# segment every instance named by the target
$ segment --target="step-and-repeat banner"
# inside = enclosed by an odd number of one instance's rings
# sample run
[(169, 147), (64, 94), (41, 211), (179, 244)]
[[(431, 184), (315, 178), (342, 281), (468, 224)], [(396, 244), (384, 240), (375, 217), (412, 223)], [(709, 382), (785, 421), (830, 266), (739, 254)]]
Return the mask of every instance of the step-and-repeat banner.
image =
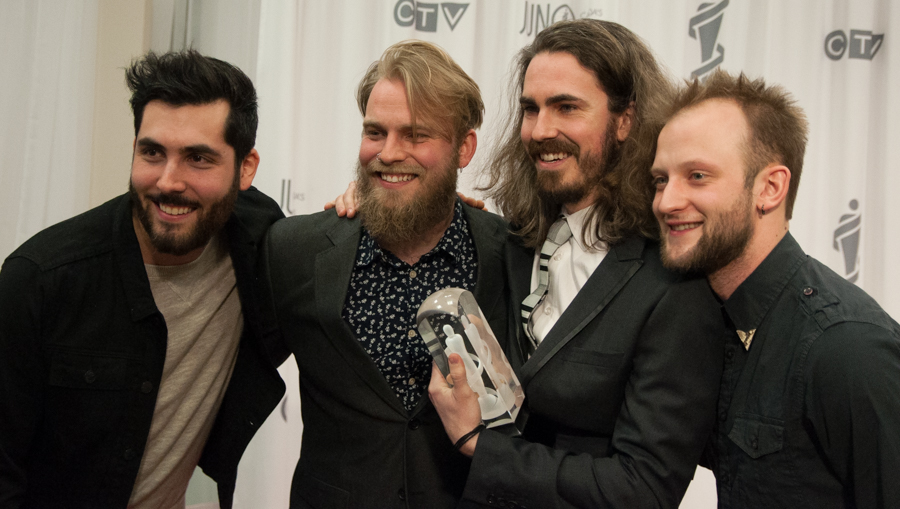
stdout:
[[(255, 183), (290, 215), (316, 212), (353, 178), (362, 126), (354, 92), (367, 67), (391, 44), (412, 37), (440, 44), (480, 84), (487, 109), (475, 159), (462, 173), (460, 188), (471, 195), (515, 98), (509, 96), (513, 56), (541, 30), (559, 19), (593, 18), (617, 21), (643, 37), (676, 79), (701, 78), (717, 67), (784, 85), (809, 116), (811, 133), (791, 231), (807, 252), (871, 294), (896, 319), (900, 313), (900, 269), (900, 200), (892, 194), (900, 188), (900, 64), (893, 38), (900, 34), (900, 2), (893, 0), (491, 0), (152, 0), (151, 46), (158, 51), (189, 46), (240, 65), (256, 83), (260, 99), (258, 147), (262, 161)], [(5, 11), (15, 23), (0, 32), (0, 41), (20, 51), (2, 51), (4, 68), (21, 69), (0, 79), (1, 89), (14, 91), (0, 100), (0, 112), (15, 112), (20, 105), (31, 105), (28, 124), (0, 123), (6, 155), (2, 165), (4, 217), (0, 221), (5, 237), (0, 249), (5, 254), (38, 230), (87, 208), (90, 156), (83, 126), (91, 123), (90, 103), (77, 98), (92, 97), (97, 13), (97, 0), (82, 0), (59, 10), (52, 2), (7, 2)], [(248, 448), (240, 467), (235, 503), (238, 508), (287, 508), (291, 476), (299, 453), (302, 428), (295, 364), (290, 360), (281, 368), (289, 393)], [(715, 508), (715, 491), (708, 471), (701, 471), (682, 507)], [(28, 60), (42, 48), (49, 57)]]
[[(900, 200), (892, 193), (900, 188), (900, 92), (900, 62), (891, 38), (900, 33), (900, 4), (887, 0), (794, 0), (784, 1), (746, 0), (636, 0), (583, 1), (475, 0), (446, 2), (405, 0), (296, 2), (261, 1), (255, 81), (260, 94), (261, 122), (257, 145), (263, 158), (256, 185), (278, 201), (288, 216), (319, 211), (324, 201), (337, 195), (353, 177), (362, 124), (355, 100), (355, 89), (367, 66), (390, 44), (413, 37), (440, 44), (480, 84), (487, 109), (475, 159), (460, 177), (461, 190), (471, 192), (511, 106), (510, 86), (513, 57), (536, 33), (557, 20), (577, 18), (616, 20), (644, 38), (676, 79), (701, 78), (717, 67), (784, 85), (807, 113), (812, 128), (791, 231), (807, 252), (874, 296), (894, 317), (900, 316), (899, 272)], [(289, 384), (288, 396), (251, 446), (241, 466), (236, 502), (244, 507), (286, 507), (288, 488), (299, 448), (301, 425), (294, 365), (281, 368)], [(682, 507), (716, 507), (711, 477), (702, 471)]]

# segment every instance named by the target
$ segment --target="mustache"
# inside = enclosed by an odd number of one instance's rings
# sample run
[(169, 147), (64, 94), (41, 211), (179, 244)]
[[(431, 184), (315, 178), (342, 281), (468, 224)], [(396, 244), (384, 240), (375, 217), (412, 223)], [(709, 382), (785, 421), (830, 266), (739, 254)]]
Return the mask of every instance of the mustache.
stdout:
[(148, 199), (154, 202), (172, 206), (183, 207), (200, 208), (200, 203), (193, 200), (190, 200), (179, 194), (164, 193), (160, 193), (155, 195), (148, 195)]
[(420, 166), (407, 164), (395, 164), (387, 165), (377, 159), (379, 158), (374, 158), (367, 164), (366, 169), (368, 174), (378, 173), (389, 174), (410, 174), (418, 176), (424, 173), (424, 170)]
[(542, 141), (531, 140), (526, 145), (526, 149), (529, 155), (532, 159), (536, 159), (543, 153), (569, 153), (579, 161), (580, 149), (578, 145), (562, 135), (551, 139)]

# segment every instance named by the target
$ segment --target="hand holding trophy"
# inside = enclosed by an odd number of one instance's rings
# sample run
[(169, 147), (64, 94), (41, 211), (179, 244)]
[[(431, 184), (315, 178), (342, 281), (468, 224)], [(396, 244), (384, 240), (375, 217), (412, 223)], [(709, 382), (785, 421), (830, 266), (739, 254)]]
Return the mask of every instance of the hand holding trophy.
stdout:
[(468, 384), (477, 396), (483, 422), (488, 429), (515, 422), (524, 399), (524, 392), (518, 380), (475, 299), (470, 292), (457, 288), (449, 288), (434, 293), (421, 305), (417, 317), (418, 330), (445, 379), (450, 373), (448, 358), (453, 352), (461, 356), (464, 365)]

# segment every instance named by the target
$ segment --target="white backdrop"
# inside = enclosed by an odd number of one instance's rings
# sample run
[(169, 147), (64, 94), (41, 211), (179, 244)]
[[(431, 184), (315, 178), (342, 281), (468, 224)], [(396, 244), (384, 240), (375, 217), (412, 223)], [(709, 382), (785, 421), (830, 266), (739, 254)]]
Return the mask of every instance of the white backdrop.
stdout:
[[(791, 230), (805, 250), (866, 290), (896, 319), (900, 311), (900, 270), (897, 261), (900, 200), (890, 198), (891, 191), (900, 188), (900, 95), (896, 88), (900, 64), (892, 37), (900, 32), (900, 2), (889, 0), (679, 0), (456, 0), (452, 2), (399, 0), (153, 0), (151, 47), (160, 51), (188, 45), (241, 66), (257, 84), (261, 119), (257, 146), (263, 158), (255, 185), (281, 203), (287, 215), (314, 212), (343, 189), (353, 175), (361, 124), (353, 93), (365, 69), (390, 44), (408, 38), (421, 38), (442, 45), (481, 86), (487, 110), (475, 160), (463, 173), (461, 188), (469, 192), (499, 130), (513, 55), (550, 22), (569, 17), (590, 17), (618, 21), (644, 38), (675, 77), (687, 78), (718, 66), (782, 84), (793, 93), (810, 118), (811, 136)], [(88, 208), (97, 0), (0, 0), (5, 19), (0, 39), (0, 142), (4, 155), (0, 163), (0, 258), (40, 229)], [(295, 367), (290, 360), (281, 370), (289, 387), (285, 401), (266, 423), (241, 462), (235, 506), (243, 508), (287, 508), (289, 483), (299, 449), (301, 427)], [(693, 487), (682, 507), (716, 507), (709, 476)]]
[[(353, 175), (361, 124), (353, 93), (365, 69), (390, 44), (410, 37), (441, 44), (481, 86), (487, 110), (475, 160), (463, 173), (461, 188), (469, 193), (504, 119), (512, 58), (547, 23), (568, 17), (590, 17), (618, 21), (644, 38), (676, 78), (704, 75), (717, 66), (784, 85), (808, 113), (812, 131), (791, 230), (806, 251), (865, 288), (895, 317), (900, 316), (900, 293), (888, 290), (900, 283), (896, 252), (900, 204), (888, 194), (900, 181), (889, 165), (900, 159), (896, 140), (900, 139), (900, 95), (888, 83), (897, 83), (900, 62), (890, 46), (892, 30), (900, 30), (900, 4), (886, 0), (699, 1), (695, 0), (577, 0), (544, 2), (483, 0), (417, 2), (410, 0), (291, 2), (262, 0), (255, 79), (260, 94), (261, 122), (258, 147), (263, 159), (256, 185), (280, 202), (287, 215), (319, 211), (323, 201), (341, 192)], [(289, 478), (298, 447), (297, 396), (294, 384), (282, 410), (269, 421), (242, 464), (236, 501), (248, 508), (263, 497), (273, 507), (285, 507)], [(712, 477), (704, 470), (689, 492), (682, 507), (716, 507)], [(293, 366), (282, 370), (292, 385), (297, 373)], [(269, 489), (276, 485), (286, 486), (282, 491)]]
[(97, 37), (97, 0), (62, 3), (50, 0), (18, 1), (3, 0), (0, 6), (2, 25), (0, 29), (0, 162), (0, 258), (4, 259), (15, 248), (39, 230), (86, 210), (89, 204), (96, 41)]

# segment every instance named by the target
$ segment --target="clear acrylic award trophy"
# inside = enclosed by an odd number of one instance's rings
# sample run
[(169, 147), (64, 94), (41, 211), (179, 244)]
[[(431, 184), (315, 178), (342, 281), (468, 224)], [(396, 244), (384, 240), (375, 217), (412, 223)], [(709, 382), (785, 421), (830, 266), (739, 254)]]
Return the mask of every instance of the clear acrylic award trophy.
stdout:
[(458, 288), (448, 288), (431, 294), (420, 307), (417, 314), (417, 327), (438, 367), (445, 377), (449, 374), (448, 356), (454, 352), (461, 356), (465, 366), (469, 385), (478, 396), (482, 419), (488, 428), (514, 423), (524, 400), (524, 392), (519, 382), (472, 293)]

